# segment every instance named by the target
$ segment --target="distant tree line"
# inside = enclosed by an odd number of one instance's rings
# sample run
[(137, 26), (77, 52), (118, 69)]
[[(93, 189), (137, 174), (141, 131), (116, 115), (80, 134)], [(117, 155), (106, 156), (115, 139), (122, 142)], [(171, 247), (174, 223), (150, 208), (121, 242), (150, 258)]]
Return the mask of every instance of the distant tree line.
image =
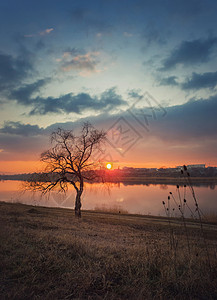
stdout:
[[(112, 178), (114, 179), (117, 178), (122, 179), (120, 178), (137, 177), (145, 176), (150, 177), (180, 177), (180, 171), (175, 168), (162, 168), (158, 169), (138, 168), (126, 168), (124, 169), (104, 170), (93, 171), (98, 172), (100, 176), (100, 172), (108, 172), (106, 177), (108, 180)], [(58, 175), (54, 173), (53, 174), (47, 173), (43, 173), (42, 177), (40, 173), (27, 173), (29, 174), (25, 174), (3, 175), (5, 174), (0, 175), (0, 180), (12, 180), (31, 181), (33, 178), (42, 181), (51, 181), (55, 179)], [(217, 167), (208, 167), (203, 169), (197, 168), (190, 170), (191, 177), (217, 177)]]

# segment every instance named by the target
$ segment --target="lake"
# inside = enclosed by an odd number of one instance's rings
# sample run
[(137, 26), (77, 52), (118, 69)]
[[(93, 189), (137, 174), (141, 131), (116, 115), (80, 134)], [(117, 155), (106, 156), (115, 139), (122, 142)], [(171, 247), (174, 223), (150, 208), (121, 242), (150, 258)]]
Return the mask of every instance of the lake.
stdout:
[[(133, 213), (149, 215), (165, 215), (165, 209), (162, 203), (163, 200), (167, 204), (167, 199), (169, 192), (173, 193), (175, 200), (171, 198), (170, 202), (171, 212), (172, 216), (179, 216), (180, 214), (179, 210), (175, 202), (179, 203), (179, 195), (176, 185), (168, 184), (131, 184), (115, 183), (103, 185), (99, 183), (92, 184), (86, 184), (86, 187), (82, 197), (82, 208), (89, 210), (102, 210)], [(49, 195), (42, 196), (38, 193), (26, 192), (22, 192), (22, 181), (0, 181), (0, 201), (10, 202), (14, 203), (17, 202), (27, 204), (54, 207), (62, 207), (73, 208), (74, 206), (75, 193), (72, 187), (66, 194), (64, 194), (53, 192)], [(199, 185), (194, 187), (195, 192), (200, 208), (204, 214), (209, 215), (217, 214), (217, 189), (214, 185), (210, 185)], [(188, 205), (185, 208), (185, 215), (190, 216), (195, 210), (195, 206), (193, 198), (189, 188), (179, 187), (181, 202), (185, 197)]]

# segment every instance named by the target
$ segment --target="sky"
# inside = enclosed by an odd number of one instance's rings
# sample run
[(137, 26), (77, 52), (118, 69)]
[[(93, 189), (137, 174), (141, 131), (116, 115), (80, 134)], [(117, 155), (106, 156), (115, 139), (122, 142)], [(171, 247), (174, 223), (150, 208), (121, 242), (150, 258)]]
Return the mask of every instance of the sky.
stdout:
[(107, 133), (107, 139), (103, 153), (94, 153), (94, 159), (111, 162), (115, 168), (124, 166), (143, 167), (172, 167), (182, 164), (204, 163), (208, 166), (217, 166), (216, 152), (217, 148), (217, 25), (216, 13), (217, 2), (213, 0), (204, 1), (200, 0), (125, 0), (59, 1), (55, 0), (31, 1), (0, 0), (0, 173), (27, 173), (39, 170), (41, 166), (39, 162), (40, 153), (50, 147), (50, 134), (59, 127), (79, 131), (83, 123), (89, 120), (97, 129), (104, 129)]

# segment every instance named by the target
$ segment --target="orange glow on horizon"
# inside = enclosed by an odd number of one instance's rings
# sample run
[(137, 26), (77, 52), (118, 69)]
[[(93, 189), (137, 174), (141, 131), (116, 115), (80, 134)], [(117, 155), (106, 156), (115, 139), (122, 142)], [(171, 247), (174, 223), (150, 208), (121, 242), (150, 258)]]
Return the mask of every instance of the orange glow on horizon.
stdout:
[(0, 174), (12, 174), (29, 173), (40, 172), (42, 169), (42, 163), (39, 161), (1, 161), (0, 164)]
[[(128, 161), (124, 162), (116, 162), (114, 167), (113, 163), (109, 163), (105, 164), (106, 169), (110, 170), (113, 169), (122, 169), (123, 167), (142, 168), (161, 168), (162, 166), (166, 168), (174, 167), (178, 165), (184, 165), (201, 163), (205, 163), (206, 167), (211, 166), (217, 166), (217, 162), (214, 161), (210, 163), (205, 162), (207, 161), (199, 160), (198, 161), (192, 160), (187, 160), (185, 161), (175, 161), (153, 162), (140, 162), (140, 163)], [(1, 161), (0, 164), (0, 175), (5, 174), (17, 174), (28, 173), (41, 172), (44, 168), (44, 164), (43, 164), (39, 161)]]

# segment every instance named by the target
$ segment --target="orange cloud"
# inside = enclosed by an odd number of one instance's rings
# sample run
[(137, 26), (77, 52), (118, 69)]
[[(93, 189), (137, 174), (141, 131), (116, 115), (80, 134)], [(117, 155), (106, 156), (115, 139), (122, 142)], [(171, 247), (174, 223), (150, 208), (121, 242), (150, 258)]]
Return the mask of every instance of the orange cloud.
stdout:
[(45, 30), (40, 32), (39, 35), (43, 36), (51, 33), (54, 29), (55, 28), (47, 28), (49, 29), (45, 29)]
[(44, 36), (49, 34), (55, 29), (53, 28), (48, 28), (42, 31), (37, 34), (29, 34), (23, 36), (26, 38), (31, 38), (39, 35), (40, 36)]
[(62, 58), (55, 59), (57, 60), (56, 61), (61, 63), (61, 70), (65, 72), (68, 72), (72, 70), (76, 70), (80, 71), (79, 75), (84, 77), (89, 76), (93, 73), (98, 73), (102, 71), (96, 68), (97, 63), (99, 62), (95, 59), (100, 55), (100, 52), (88, 52), (85, 54), (79, 54), (75, 55), (74, 53), (67, 51), (63, 53)]

